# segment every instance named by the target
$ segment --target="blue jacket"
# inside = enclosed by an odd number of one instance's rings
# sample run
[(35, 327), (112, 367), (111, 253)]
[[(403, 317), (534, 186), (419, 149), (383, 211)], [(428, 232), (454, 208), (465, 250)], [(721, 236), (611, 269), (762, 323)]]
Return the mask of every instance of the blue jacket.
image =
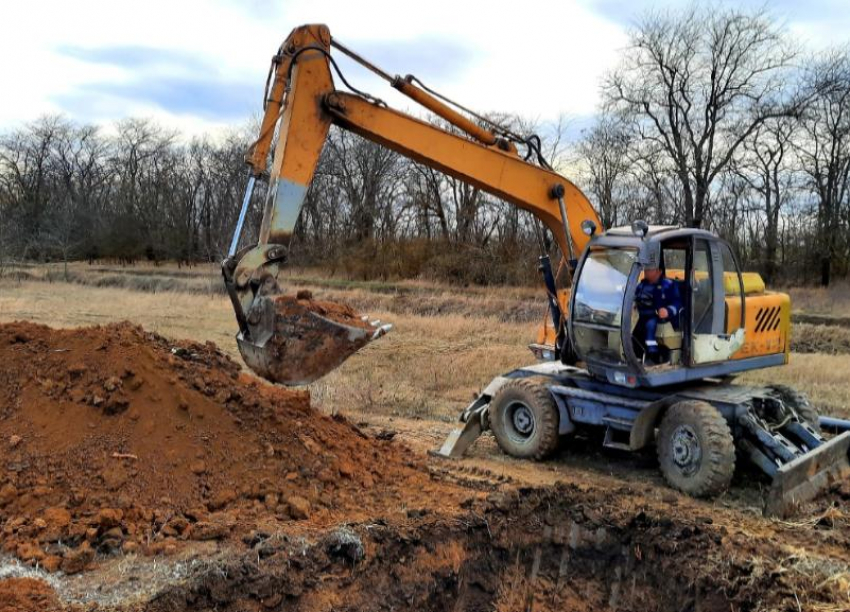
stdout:
[(669, 313), (669, 320), (678, 328), (679, 314), (682, 308), (682, 301), (677, 283), (663, 276), (657, 283), (650, 283), (645, 279), (638, 284), (635, 294), (635, 302), (641, 318), (652, 317), (657, 317), (657, 311), (662, 307), (667, 309)]

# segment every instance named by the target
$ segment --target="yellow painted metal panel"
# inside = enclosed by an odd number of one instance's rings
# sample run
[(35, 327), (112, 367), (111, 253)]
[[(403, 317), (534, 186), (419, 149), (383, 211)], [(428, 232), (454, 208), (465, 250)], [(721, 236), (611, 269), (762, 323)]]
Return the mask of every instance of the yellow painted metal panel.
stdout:
[[(790, 297), (786, 294), (769, 292), (759, 295), (746, 297), (745, 316), (746, 337), (744, 345), (732, 358), (737, 359), (788, 352), (790, 348)], [(732, 333), (740, 318), (740, 298), (726, 298), (727, 316), (727, 333)]]

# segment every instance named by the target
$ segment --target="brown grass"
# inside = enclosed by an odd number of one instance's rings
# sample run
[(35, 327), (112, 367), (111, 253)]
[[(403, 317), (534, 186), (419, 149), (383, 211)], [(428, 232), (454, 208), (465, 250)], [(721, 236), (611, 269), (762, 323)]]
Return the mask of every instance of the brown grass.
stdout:
[(235, 323), (229, 305), (222, 296), (203, 296), (176, 292), (152, 293), (110, 288), (97, 288), (65, 283), (23, 282), (0, 281), (0, 321), (24, 319), (59, 327), (75, 327), (102, 324), (126, 319), (168, 336), (215, 342), (232, 355), (238, 354), (235, 343)]
[(815, 325), (807, 323), (795, 322), (792, 328), (792, 350), (799, 353), (822, 353), (836, 355), (845, 355), (850, 354), (850, 328), (836, 325)]
[(792, 310), (815, 314), (821, 314), (842, 317), (850, 317), (850, 283), (845, 281), (827, 288), (813, 287), (780, 289), (790, 294)]
[[(216, 264), (199, 264), (189, 267), (170, 264), (155, 265), (147, 263), (141, 263), (130, 266), (98, 263), (90, 265), (83, 262), (70, 262), (66, 271), (63, 264), (21, 264), (8, 266), (4, 269), (2, 279), (19, 281), (40, 280), (51, 282), (67, 282), (99, 287), (115, 287), (145, 291), (175, 291), (197, 293), (224, 293), (220, 266)], [(282, 285), (316, 287), (328, 290), (340, 289), (345, 291), (360, 290), (365, 293), (396, 295), (429, 296), (467, 296), (506, 299), (538, 299), (539, 291), (536, 285), (525, 287), (460, 286), (421, 280), (383, 281), (363, 281), (340, 276), (330, 276), (322, 270), (303, 268), (288, 268), (280, 273), (279, 278)]]
[(525, 346), (533, 333), (533, 326), (504, 323), (491, 318), (476, 318), (453, 315), (441, 317), (425, 317), (413, 315), (392, 316), (396, 328), (393, 332), (348, 360), (345, 365), (312, 386), (313, 398), (323, 406), (351, 411), (433, 419), (454, 420), (460, 410), (496, 375), (534, 360)]
[(529, 604), (533, 597), (532, 585), (525, 574), (525, 569), (519, 563), (510, 567), (502, 573), (500, 583), (494, 608), (495, 612), (519, 612), (530, 609)]

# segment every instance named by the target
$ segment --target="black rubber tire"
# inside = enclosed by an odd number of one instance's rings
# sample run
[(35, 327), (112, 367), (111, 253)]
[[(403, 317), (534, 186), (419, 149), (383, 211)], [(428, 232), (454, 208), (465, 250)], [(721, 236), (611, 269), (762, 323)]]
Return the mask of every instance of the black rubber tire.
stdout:
[(660, 468), (670, 486), (695, 497), (714, 497), (727, 489), (734, 473), (736, 455), (734, 441), (727, 422), (717, 409), (707, 402), (687, 400), (672, 405), (665, 413), (657, 434), (656, 445)]
[(802, 419), (816, 431), (820, 432), (819, 415), (817, 410), (810, 402), (805, 394), (791, 387), (785, 385), (777, 384), (769, 387), (779, 399), (785, 404), (793, 408)]
[[(490, 426), (501, 449), (507, 454), (514, 457), (541, 460), (550, 455), (557, 449), (559, 441), (559, 416), (557, 406), (547, 385), (550, 381), (539, 378), (526, 378), (509, 381), (496, 393), (490, 403), (489, 412)], [(521, 432), (516, 425), (514, 414), (517, 409), (523, 410), (523, 415), (531, 418), (528, 432)]]

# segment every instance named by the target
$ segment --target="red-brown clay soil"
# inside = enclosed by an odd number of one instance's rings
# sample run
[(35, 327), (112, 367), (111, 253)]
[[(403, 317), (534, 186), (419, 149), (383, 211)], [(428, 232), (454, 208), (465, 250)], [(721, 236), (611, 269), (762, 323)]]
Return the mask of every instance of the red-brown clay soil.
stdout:
[(0, 577), (0, 612), (119, 610), (123, 612), (399, 611), (608, 611), (795, 612), (801, 610), (850, 610), (850, 539), (842, 505), (795, 523), (767, 521), (754, 513), (693, 500), (629, 475), (603, 475), (574, 466), (561, 475), (570, 482), (550, 481), (556, 466), (521, 463), (431, 461), (379, 432), (370, 436), (343, 419), (326, 417), (310, 409), (308, 393), (271, 386), (248, 376), (213, 345), (169, 340), (127, 323), (65, 331), (17, 322), (0, 327), (0, 576), (21, 569), (2, 554), (51, 573), (50, 584), (27, 577)]
[(0, 612), (58, 612), (61, 608), (57, 597), (52, 588), (43, 581), (31, 578), (11, 578), (4, 580), (0, 580)]
[(318, 300), (314, 299), (312, 292), (308, 290), (299, 290), (294, 299), (290, 296), (283, 295), (275, 299), (279, 312), (284, 312), (294, 304), (307, 309), (312, 312), (338, 323), (364, 329), (371, 329), (371, 324), (349, 305), (343, 303)]
[(4, 551), (47, 568), (74, 574), (90, 565), (98, 553), (135, 552), (154, 554), (174, 552), (185, 541), (235, 539), (259, 525), (300, 522), (309, 527), (403, 512), (405, 504), (440, 494), (451, 504), (452, 487), (436, 484), (393, 443), (368, 439), (344, 419), (327, 417), (310, 410), (308, 392), (272, 387), (240, 373), (240, 367), (212, 345), (170, 341), (129, 324), (60, 331), (31, 323), (0, 326), (0, 454), (6, 467), (0, 474), (0, 542)]

